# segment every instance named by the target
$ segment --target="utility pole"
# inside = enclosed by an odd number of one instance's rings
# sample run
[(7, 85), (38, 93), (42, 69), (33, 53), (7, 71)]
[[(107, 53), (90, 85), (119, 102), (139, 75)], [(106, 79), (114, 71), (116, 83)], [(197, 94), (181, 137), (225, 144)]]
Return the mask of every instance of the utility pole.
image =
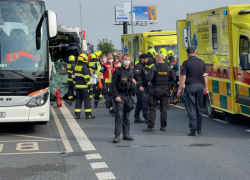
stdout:
[(82, 11), (81, 0), (79, 0), (80, 8), (80, 12), (81, 26), (81, 32), (83, 30), (82, 23)]
[(132, 35), (134, 32), (134, 21), (133, 8), (133, 0), (131, 0), (131, 6), (132, 20)]

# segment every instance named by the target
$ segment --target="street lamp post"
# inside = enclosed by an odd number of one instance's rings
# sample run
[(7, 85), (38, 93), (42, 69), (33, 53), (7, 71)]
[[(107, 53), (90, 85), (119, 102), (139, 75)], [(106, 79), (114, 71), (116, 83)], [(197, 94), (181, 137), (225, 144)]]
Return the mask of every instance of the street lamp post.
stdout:
[(79, 0), (80, 8), (80, 12), (81, 26), (81, 32), (83, 30), (82, 23), (82, 11), (81, 0)]
[(132, 35), (134, 31), (134, 22), (133, 9), (133, 0), (131, 0), (131, 5), (132, 19)]

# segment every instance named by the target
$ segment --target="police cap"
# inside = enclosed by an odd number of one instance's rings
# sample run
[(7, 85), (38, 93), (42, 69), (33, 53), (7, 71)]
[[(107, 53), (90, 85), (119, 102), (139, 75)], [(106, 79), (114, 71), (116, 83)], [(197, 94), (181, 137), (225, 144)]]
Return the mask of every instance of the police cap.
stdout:
[(195, 53), (195, 51), (196, 51), (194, 47), (191, 46), (187, 48), (187, 53)]
[(141, 54), (139, 58), (141, 59), (145, 59), (148, 58), (148, 54)]

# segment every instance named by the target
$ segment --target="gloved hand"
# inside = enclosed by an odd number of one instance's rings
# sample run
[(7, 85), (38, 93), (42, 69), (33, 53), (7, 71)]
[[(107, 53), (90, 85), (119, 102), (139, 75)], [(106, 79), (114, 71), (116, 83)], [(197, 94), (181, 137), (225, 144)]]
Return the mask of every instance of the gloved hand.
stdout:
[(93, 84), (89, 85), (89, 94), (92, 95), (93, 95), (93, 85), (91, 85)]
[(103, 89), (103, 86), (101, 81), (100, 80), (98, 85), (99, 89)]

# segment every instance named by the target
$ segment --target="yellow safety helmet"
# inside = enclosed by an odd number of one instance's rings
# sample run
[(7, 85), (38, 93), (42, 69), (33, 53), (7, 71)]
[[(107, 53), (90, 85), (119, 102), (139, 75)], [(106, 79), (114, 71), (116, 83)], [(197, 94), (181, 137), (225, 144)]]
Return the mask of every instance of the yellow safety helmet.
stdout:
[(95, 57), (99, 57), (101, 54), (100, 55), (99, 51), (97, 51), (93, 53), (97, 56)]
[(101, 56), (102, 52), (102, 51), (100, 50), (98, 51)]
[(168, 53), (169, 56), (174, 56), (174, 52), (171, 50), (169, 50)]
[(69, 62), (75, 62), (75, 56), (71, 55), (69, 58)]
[(93, 52), (90, 56), (90, 60), (98, 58), (96, 57), (98, 56), (94, 53)]
[(161, 48), (159, 52), (160, 53), (166, 55), (167, 54), (167, 50), (165, 48)]
[(88, 56), (85, 54), (80, 54), (78, 58), (78, 61), (87, 62), (88, 62), (87, 59), (88, 61)]
[(117, 53), (114, 53), (113, 56), (117, 56)]
[(156, 54), (156, 53), (155, 49), (152, 48), (148, 50), (148, 54), (149, 52), (154, 58)]

